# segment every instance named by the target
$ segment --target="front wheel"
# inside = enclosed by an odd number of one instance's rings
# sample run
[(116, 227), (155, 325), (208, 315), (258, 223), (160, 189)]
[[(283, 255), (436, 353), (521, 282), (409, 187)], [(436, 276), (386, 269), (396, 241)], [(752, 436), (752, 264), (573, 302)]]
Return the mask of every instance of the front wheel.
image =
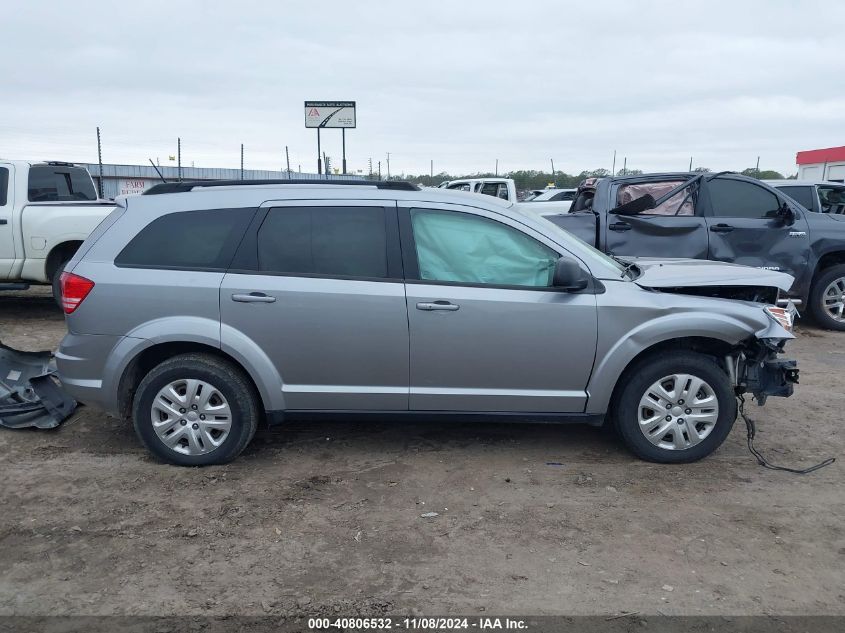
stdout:
[(837, 265), (824, 270), (813, 283), (809, 298), (809, 310), (816, 323), (823, 328), (832, 330), (845, 331), (845, 265)]
[(199, 466), (229, 462), (239, 455), (255, 434), (259, 418), (258, 398), (248, 378), (237, 368), (213, 355), (190, 353), (172, 357), (152, 369), (141, 382), (134, 397), (132, 414), (135, 430), (145, 446), (159, 458), (172, 464), (187, 466)]
[(663, 463), (686, 463), (696, 461), (709, 455), (719, 447), (731, 431), (737, 412), (734, 392), (728, 376), (710, 357), (691, 351), (681, 351), (650, 356), (640, 361), (623, 376), (624, 382), (618, 392), (613, 412), (615, 425), (625, 445), (636, 455), (645, 460)]

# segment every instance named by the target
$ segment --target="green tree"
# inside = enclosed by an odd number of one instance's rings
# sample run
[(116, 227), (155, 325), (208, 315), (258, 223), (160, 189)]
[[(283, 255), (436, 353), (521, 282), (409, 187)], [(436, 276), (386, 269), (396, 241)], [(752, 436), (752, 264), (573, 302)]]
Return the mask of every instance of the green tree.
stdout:
[(768, 179), (775, 179), (779, 180), (784, 178), (783, 174), (774, 170), (758, 170), (755, 168), (748, 168), (739, 173), (743, 175), (756, 178), (763, 180)]

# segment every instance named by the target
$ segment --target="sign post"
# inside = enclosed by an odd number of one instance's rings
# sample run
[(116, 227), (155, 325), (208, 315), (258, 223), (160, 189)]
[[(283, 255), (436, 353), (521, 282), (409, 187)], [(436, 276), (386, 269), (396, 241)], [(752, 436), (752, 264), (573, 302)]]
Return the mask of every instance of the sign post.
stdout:
[[(322, 174), (323, 163), (322, 158), (320, 132), (321, 128), (340, 128), (342, 132), (342, 163), (343, 173), (347, 174), (346, 156), (345, 129), (356, 127), (356, 101), (304, 101), (305, 113), (305, 128), (317, 128), (318, 174)], [(325, 172), (328, 178), (328, 167)]]

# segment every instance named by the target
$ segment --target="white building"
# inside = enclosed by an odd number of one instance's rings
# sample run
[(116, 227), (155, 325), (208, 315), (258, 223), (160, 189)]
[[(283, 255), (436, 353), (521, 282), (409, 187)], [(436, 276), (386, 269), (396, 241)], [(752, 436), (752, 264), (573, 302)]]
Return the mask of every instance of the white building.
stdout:
[(845, 146), (804, 151), (798, 151), (796, 158), (798, 169), (797, 180), (829, 181), (845, 182)]

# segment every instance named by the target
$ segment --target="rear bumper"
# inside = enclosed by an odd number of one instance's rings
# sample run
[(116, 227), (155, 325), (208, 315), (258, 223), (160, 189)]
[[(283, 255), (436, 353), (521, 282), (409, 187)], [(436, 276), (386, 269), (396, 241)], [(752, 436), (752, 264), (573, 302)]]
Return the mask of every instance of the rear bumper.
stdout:
[(104, 409), (110, 412), (116, 412), (116, 391), (109, 386), (114, 381), (108, 380), (108, 366), (114, 350), (126, 337), (107, 335), (85, 335), (69, 333), (63, 338), (55, 355), (58, 376), (65, 390), (76, 400), (87, 405)]

